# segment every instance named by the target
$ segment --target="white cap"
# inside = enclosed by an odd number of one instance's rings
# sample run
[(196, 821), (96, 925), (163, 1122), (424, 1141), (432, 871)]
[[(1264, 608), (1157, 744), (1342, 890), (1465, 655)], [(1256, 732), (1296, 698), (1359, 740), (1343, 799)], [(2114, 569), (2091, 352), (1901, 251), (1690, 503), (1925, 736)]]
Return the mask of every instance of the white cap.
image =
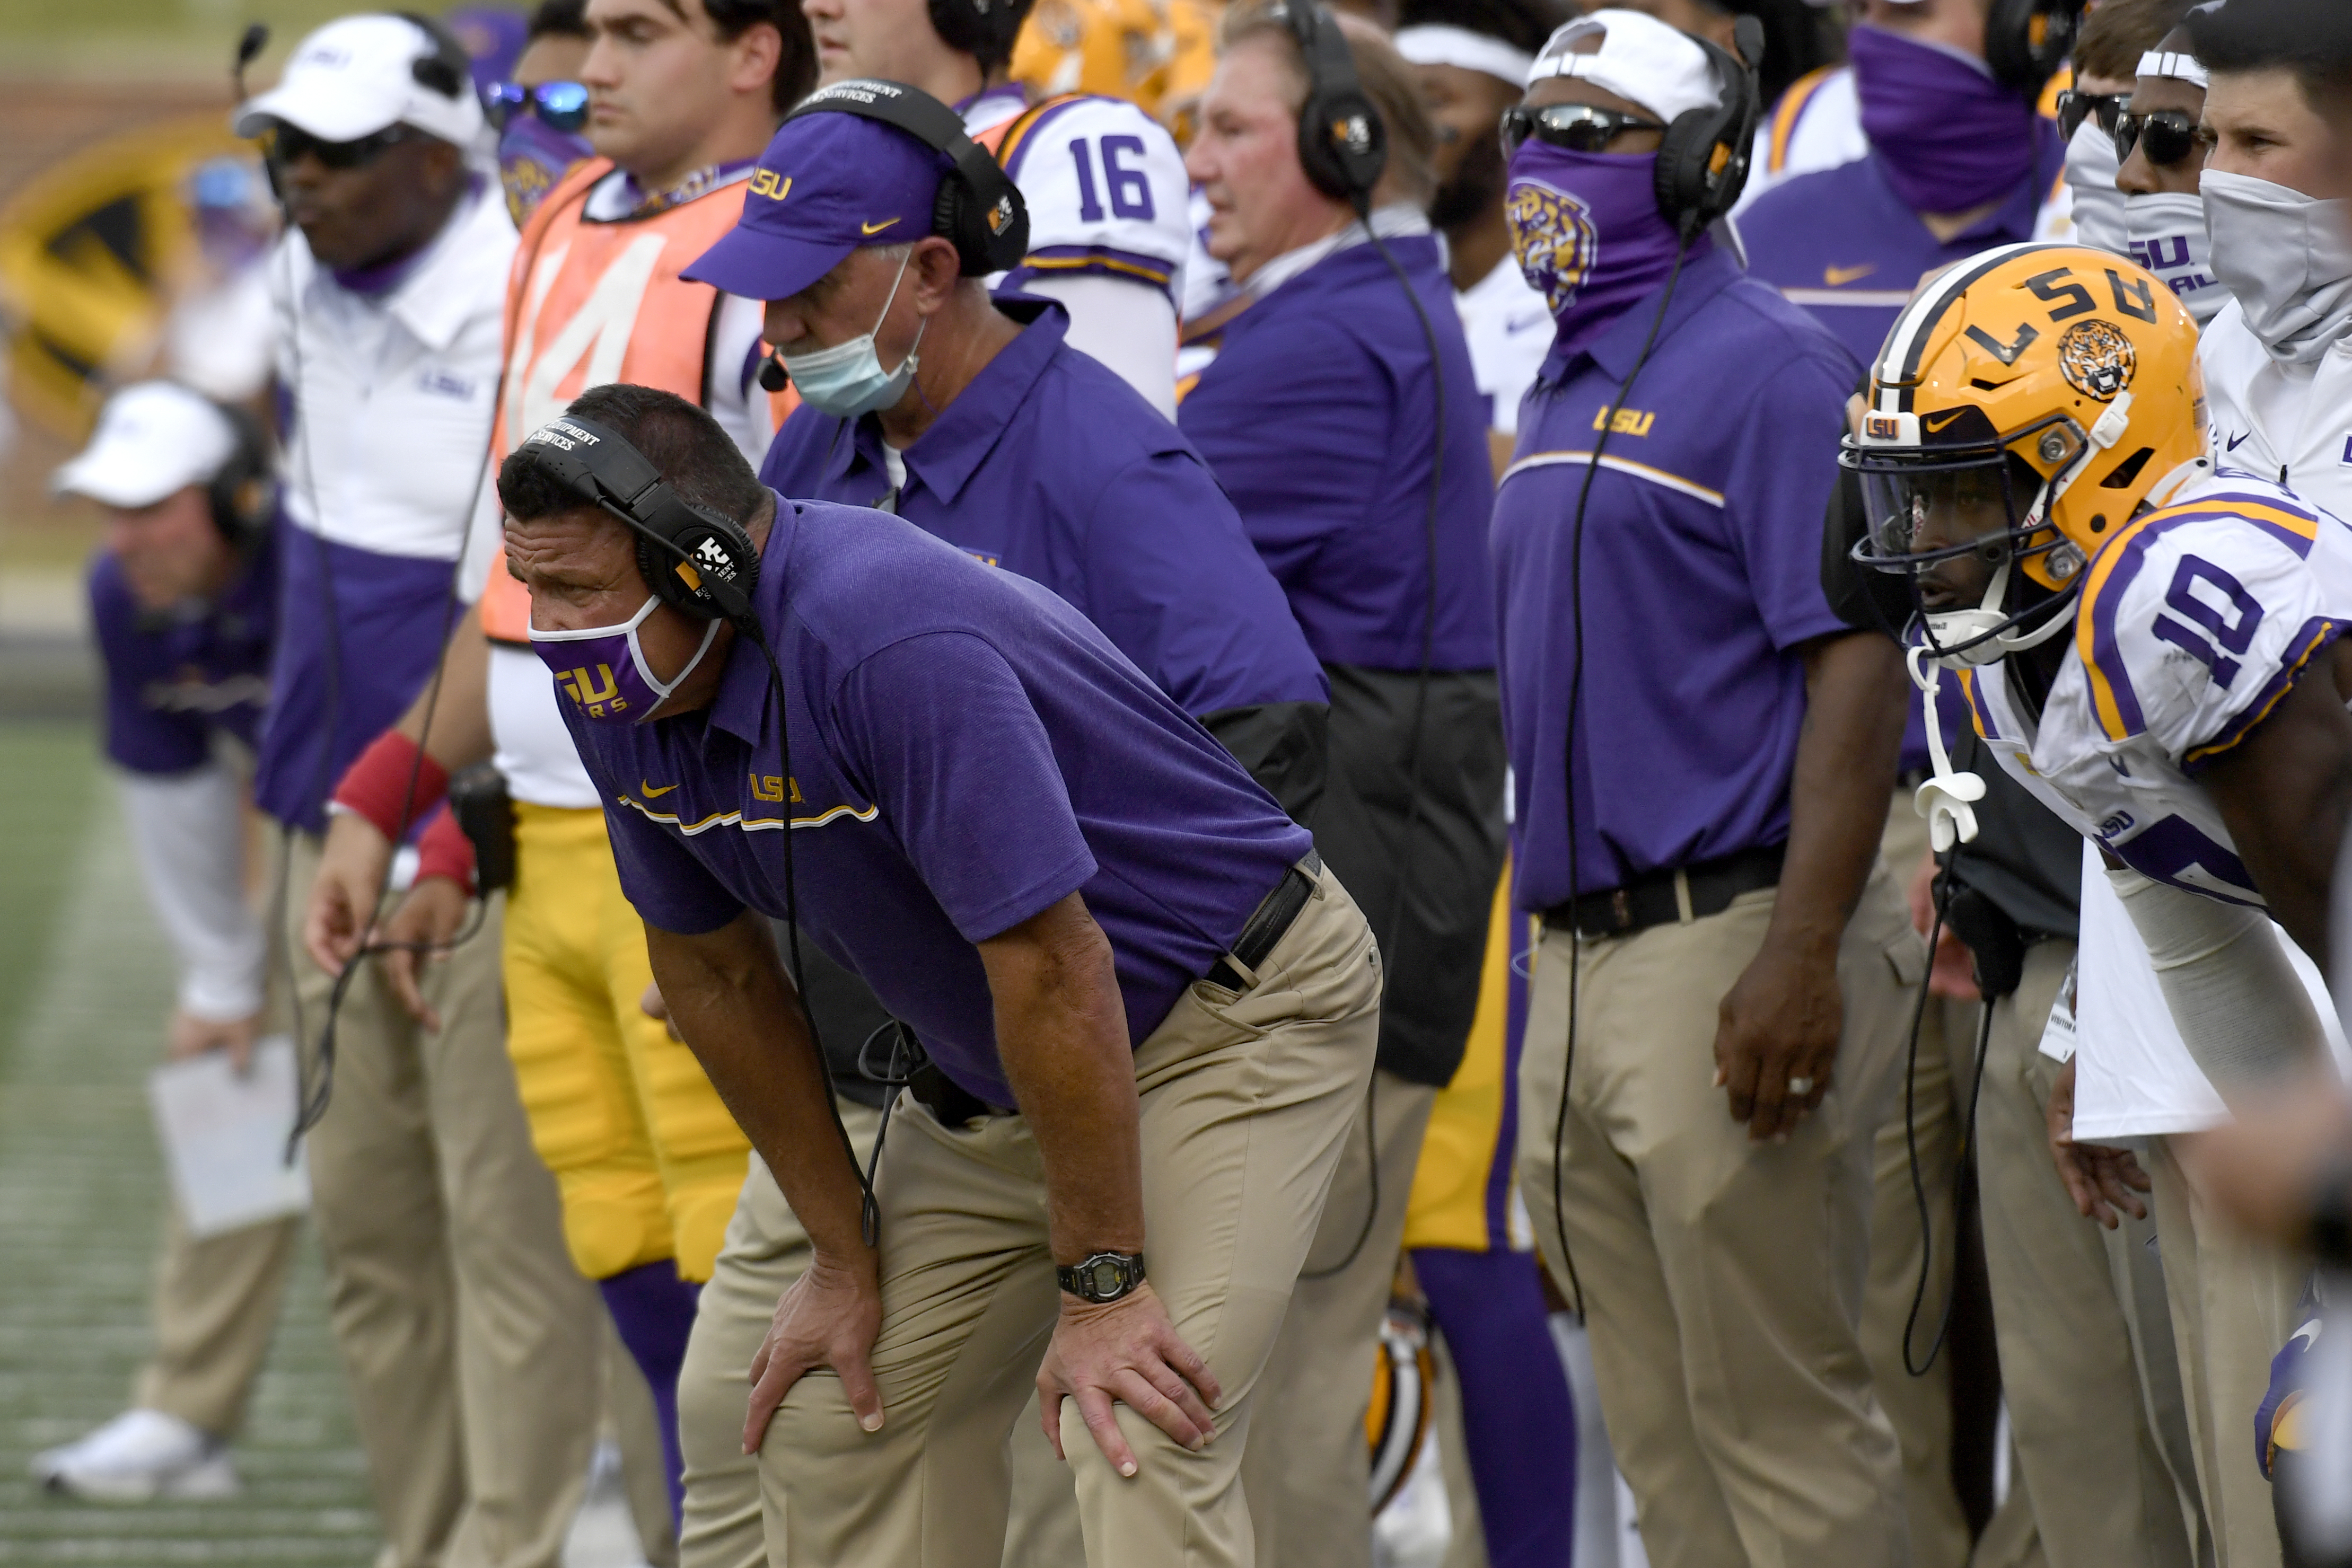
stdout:
[(243, 104), (232, 123), (236, 135), (258, 136), (276, 120), (327, 142), (361, 140), (400, 122), (461, 147), (470, 147), (484, 129), (484, 116), (469, 76), (461, 70), (454, 99), (415, 79), (415, 62), (439, 54), (439, 42), (419, 24), (393, 15), (369, 14), (343, 17), (311, 33), (296, 49), (277, 86)]
[(239, 444), (236, 428), (217, 406), (186, 387), (164, 380), (134, 384), (116, 393), (102, 409), (94, 436), (82, 453), (56, 470), (50, 482), (53, 495), (79, 495), (113, 507), (133, 509), (151, 506), (191, 485), (208, 485), (228, 463)]
[(1496, 78), (1516, 88), (1525, 86), (1534, 57), (1498, 37), (1454, 26), (1425, 25), (1401, 27), (1391, 39), (1400, 55), (1411, 64), (1449, 66)]
[[(1668, 123), (1688, 110), (1716, 108), (1721, 102), (1721, 89), (1706, 53), (1687, 35), (1643, 13), (1612, 8), (1598, 10), (1559, 27), (1549, 37), (1528, 75), (1528, 85), (1554, 76), (1581, 78), (1637, 105)], [(1601, 40), (1597, 53), (1572, 53), (1575, 44), (1597, 35)]]

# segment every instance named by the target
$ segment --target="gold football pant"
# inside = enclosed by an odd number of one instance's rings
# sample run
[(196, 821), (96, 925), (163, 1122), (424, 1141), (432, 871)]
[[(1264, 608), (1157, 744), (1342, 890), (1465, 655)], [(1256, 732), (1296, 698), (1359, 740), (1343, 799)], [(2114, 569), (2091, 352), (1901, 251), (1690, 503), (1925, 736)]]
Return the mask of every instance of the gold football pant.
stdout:
[(642, 921), (622, 892), (601, 811), (517, 804), (517, 879), (508, 901), (503, 965), (509, 1014), (508, 1044), (535, 1148), (560, 1185), (566, 1243), (581, 1273), (599, 1280), (674, 1256), (683, 1279), (708, 1281), (741, 1187), (749, 1145), (689, 1051), (639, 1007), (651, 976)]

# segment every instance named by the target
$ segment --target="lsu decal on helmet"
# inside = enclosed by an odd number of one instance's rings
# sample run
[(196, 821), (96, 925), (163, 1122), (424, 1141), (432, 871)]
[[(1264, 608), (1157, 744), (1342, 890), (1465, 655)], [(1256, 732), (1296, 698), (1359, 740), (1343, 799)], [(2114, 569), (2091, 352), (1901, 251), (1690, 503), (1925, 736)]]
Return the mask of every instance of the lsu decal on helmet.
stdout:
[(1591, 272), (1599, 241), (1588, 208), (1579, 198), (1537, 181), (1522, 181), (1512, 185), (1507, 204), (1514, 250), (1524, 276), (1532, 283), (1539, 283), (1555, 316), (1566, 309)]
[(1945, 664), (1986, 664), (2048, 639), (2071, 620), (2071, 605), (2089, 559), (2137, 512), (2159, 504), (2192, 475), (2206, 445), (2206, 414), (2194, 322), (2169, 287), (2134, 263), (2097, 249), (2031, 243), (2000, 248), (1959, 265), (1924, 287), (1899, 318), (1878, 358), (1858, 433), (1845, 440), (1840, 462), (1862, 479), (1868, 525), (1853, 557), (1863, 564), (1913, 578), (1939, 562), (1974, 553), (1998, 568), (1978, 608), (1920, 613), (1930, 650)]

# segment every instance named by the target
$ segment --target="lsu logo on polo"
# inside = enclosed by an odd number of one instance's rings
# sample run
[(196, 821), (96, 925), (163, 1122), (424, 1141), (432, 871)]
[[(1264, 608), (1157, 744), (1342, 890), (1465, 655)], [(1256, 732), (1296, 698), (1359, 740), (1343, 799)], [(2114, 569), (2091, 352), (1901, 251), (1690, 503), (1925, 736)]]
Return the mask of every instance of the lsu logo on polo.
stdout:
[(761, 168), (755, 170), (751, 183), (751, 193), (781, 203), (787, 194), (793, 183), (793, 176), (779, 176), (775, 171)]
[(779, 776), (754, 775), (750, 775), (751, 790), (754, 798), (762, 801), (776, 802), (806, 803), (795, 779)]
[(600, 663), (593, 667), (593, 674), (585, 666), (562, 673), (558, 679), (559, 685), (592, 717), (604, 717), (607, 714), (626, 711), (627, 702), (617, 694), (617, 684), (610, 665)]

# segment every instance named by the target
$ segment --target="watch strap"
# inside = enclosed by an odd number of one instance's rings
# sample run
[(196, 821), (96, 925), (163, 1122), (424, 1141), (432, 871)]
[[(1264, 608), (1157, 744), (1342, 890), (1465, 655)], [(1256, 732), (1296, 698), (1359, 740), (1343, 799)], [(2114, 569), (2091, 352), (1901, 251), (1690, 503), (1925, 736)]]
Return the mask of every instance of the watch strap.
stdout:
[(1139, 1253), (1100, 1252), (1091, 1255), (1074, 1265), (1056, 1267), (1057, 1281), (1064, 1291), (1094, 1304), (1105, 1304), (1124, 1298), (1145, 1281), (1144, 1257)]

